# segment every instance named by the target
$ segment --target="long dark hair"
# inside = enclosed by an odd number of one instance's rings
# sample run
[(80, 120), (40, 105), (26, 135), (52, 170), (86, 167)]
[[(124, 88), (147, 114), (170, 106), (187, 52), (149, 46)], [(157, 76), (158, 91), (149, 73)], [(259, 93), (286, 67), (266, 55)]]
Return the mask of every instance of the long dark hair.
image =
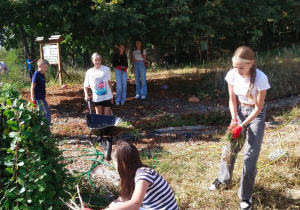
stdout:
[(250, 61), (254, 60), (254, 62), (251, 67), (250, 71), (251, 75), (250, 80), (250, 84), (248, 90), (246, 94), (246, 96), (249, 100), (253, 100), (253, 97), (251, 93), (253, 89), (256, 77), (256, 63), (254, 59), (254, 52), (249, 47), (245, 46), (239, 46), (235, 51), (233, 57), (240, 58), (242, 59), (249, 60), (249, 64), (250, 62)]
[(143, 49), (144, 51), (143, 46), (143, 45), (142, 41), (138, 39), (139, 40), (136, 40), (137, 43), (139, 41), (141, 43), (141, 47), (140, 50), (142, 56), (143, 54)]
[(123, 54), (121, 55), (123, 55), (125, 59), (127, 59), (126, 50), (126, 45), (122, 43), (118, 45), (117, 56), (118, 54), (118, 61), (120, 64), (121, 58), (121, 56), (119, 48), (122, 44), (123, 45), (125, 49), (124, 50)]
[(133, 193), (135, 188), (135, 182), (134, 180), (137, 169), (141, 167), (147, 167), (146, 165), (142, 164), (137, 148), (132, 144), (124, 141), (118, 141), (117, 145), (113, 151), (111, 156), (113, 160), (117, 162), (118, 166), (118, 172), (120, 176), (121, 181), (120, 186), (121, 184), (121, 189), (120, 196), (124, 199), (131, 199)]

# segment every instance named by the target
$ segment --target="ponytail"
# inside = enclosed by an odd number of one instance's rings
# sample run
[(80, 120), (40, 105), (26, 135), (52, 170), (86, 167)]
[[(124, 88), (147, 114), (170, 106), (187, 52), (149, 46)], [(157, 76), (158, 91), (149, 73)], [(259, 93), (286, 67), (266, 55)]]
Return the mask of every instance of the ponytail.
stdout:
[(248, 99), (248, 101), (252, 101), (253, 99), (252, 92), (253, 90), (256, 77), (256, 66), (254, 62), (252, 66), (251, 65), (251, 69), (250, 72), (251, 70), (250, 84), (248, 90), (246, 94), (246, 96)]

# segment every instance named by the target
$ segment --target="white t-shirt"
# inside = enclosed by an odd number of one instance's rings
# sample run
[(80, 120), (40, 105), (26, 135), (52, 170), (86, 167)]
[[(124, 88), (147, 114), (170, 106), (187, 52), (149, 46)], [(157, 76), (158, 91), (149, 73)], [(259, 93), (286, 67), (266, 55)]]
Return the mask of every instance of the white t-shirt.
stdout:
[[(133, 50), (133, 55), (136, 61), (137, 60), (143, 60), (143, 58), (141, 54), (141, 50), (135, 50), (134, 52)], [(143, 54), (146, 55), (146, 51), (147, 50), (143, 49)]]
[(108, 81), (111, 81), (111, 74), (110, 70), (107, 66), (101, 65), (100, 69), (96, 69), (92, 68), (87, 71), (85, 76), (84, 87), (90, 87), (92, 90), (93, 94), (92, 98), (93, 102), (100, 102), (102, 101), (111, 99), (113, 97), (112, 92), (108, 83)]
[(249, 100), (246, 96), (246, 94), (249, 88), (250, 82), (250, 77), (248, 78), (243, 78), (238, 72), (233, 69), (227, 73), (227, 74), (225, 78), (226, 81), (233, 86), (234, 92), (238, 97), (238, 98), (241, 103), (250, 104), (250, 105), (255, 104), (256, 97), (258, 95), (258, 91), (261, 91), (269, 89), (270, 87), (267, 76), (261, 71), (258, 69), (256, 69), (256, 76), (253, 89), (251, 93), (254, 99), (253, 101)]
[(9, 68), (5, 63), (0, 61), (0, 73), (5, 73), (6, 75), (9, 71)]

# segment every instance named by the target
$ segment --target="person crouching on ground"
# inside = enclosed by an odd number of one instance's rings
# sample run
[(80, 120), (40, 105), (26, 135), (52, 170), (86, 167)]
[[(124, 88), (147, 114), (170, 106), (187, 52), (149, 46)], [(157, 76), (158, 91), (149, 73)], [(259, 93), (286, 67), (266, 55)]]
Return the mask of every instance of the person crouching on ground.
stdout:
[(85, 77), (84, 86), (85, 99), (87, 102), (91, 99), (90, 98), (88, 94), (88, 89), (91, 88), (92, 92), (92, 101), (94, 102), (95, 106), (96, 114), (105, 115), (111, 115), (111, 107), (113, 103), (112, 85), (111, 80), (111, 74), (110, 70), (107, 66), (101, 65), (101, 57), (98, 53), (94, 52), (92, 56), (92, 61), (94, 65), (94, 67), (89, 69), (86, 73)]
[(34, 106), (39, 106), (40, 110), (40, 112), (42, 112), (44, 117), (48, 120), (49, 124), (51, 124), (51, 114), (50, 109), (46, 100), (46, 85), (45, 74), (49, 66), (49, 62), (47, 60), (43, 59), (39, 59), (37, 63), (38, 65), (38, 71), (35, 71), (33, 75), (32, 74), (31, 93), (31, 99)]
[(123, 141), (119, 141), (116, 146), (112, 153), (112, 159), (116, 169), (120, 175), (121, 183), (120, 181), (121, 188), (120, 197), (109, 205), (109, 210), (115, 210), (113, 209), (122, 210), (139, 210), (154, 209), (177, 210), (178, 206), (173, 192), (166, 180), (154, 170), (143, 164), (140, 159), (139, 153), (137, 149), (133, 144)]
[[(233, 69), (228, 72), (225, 78), (228, 84), (229, 98), (229, 107), (232, 119), (228, 129), (235, 139), (239, 137), (242, 131), (244, 130), (246, 137), (244, 145), (244, 153), (243, 170), (239, 188), (238, 191), (238, 195), (241, 200), (239, 209), (248, 210), (252, 208), (252, 196), (257, 170), (256, 166), (259, 155), (264, 134), (266, 115), (266, 108), (264, 105), (266, 93), (270, 87), (267, 76), (261, 71), (256, 68), (253, 51), (248, 47), (242, 46), (237, 48), (232, 59)], [(230, 164), (227, 164), (224, 159), (226, 153), (226, 149), (223, 150), (218, 178), (213, 182), (209, 188), (212, 191), (217, 189), (222, 185), (227, 185), (231, 183), (234, 166), (237, 154), (242, 147), (238, 147), (230, 156)]]
[(127, 75), (128, 61), (127, 56), (125, 52), (125, 48), (126, 49), (124, 44), (120, 44), (118, 48), (118, 52), (113, 55), (113, 66), (115, 69), (116, 89), (116, 97), (115, 102), (117, 106), (121, 104), (122, 105), (124, 105), (126, 100), (127, 90)]

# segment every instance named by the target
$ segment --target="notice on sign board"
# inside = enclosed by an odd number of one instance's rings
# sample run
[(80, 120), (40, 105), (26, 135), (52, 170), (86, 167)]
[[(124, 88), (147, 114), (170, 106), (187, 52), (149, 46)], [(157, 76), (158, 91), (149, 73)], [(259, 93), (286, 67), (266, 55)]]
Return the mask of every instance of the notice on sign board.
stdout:
[(45, 59), (51, 64), (58, 64), (58, 49), (57, 45), (46, 45), (44, 46), (43, 47), (43, 55), (44, 59)]
[(207, 51), (207, 41), (201, 41), (201, 50), (203, 51)]

